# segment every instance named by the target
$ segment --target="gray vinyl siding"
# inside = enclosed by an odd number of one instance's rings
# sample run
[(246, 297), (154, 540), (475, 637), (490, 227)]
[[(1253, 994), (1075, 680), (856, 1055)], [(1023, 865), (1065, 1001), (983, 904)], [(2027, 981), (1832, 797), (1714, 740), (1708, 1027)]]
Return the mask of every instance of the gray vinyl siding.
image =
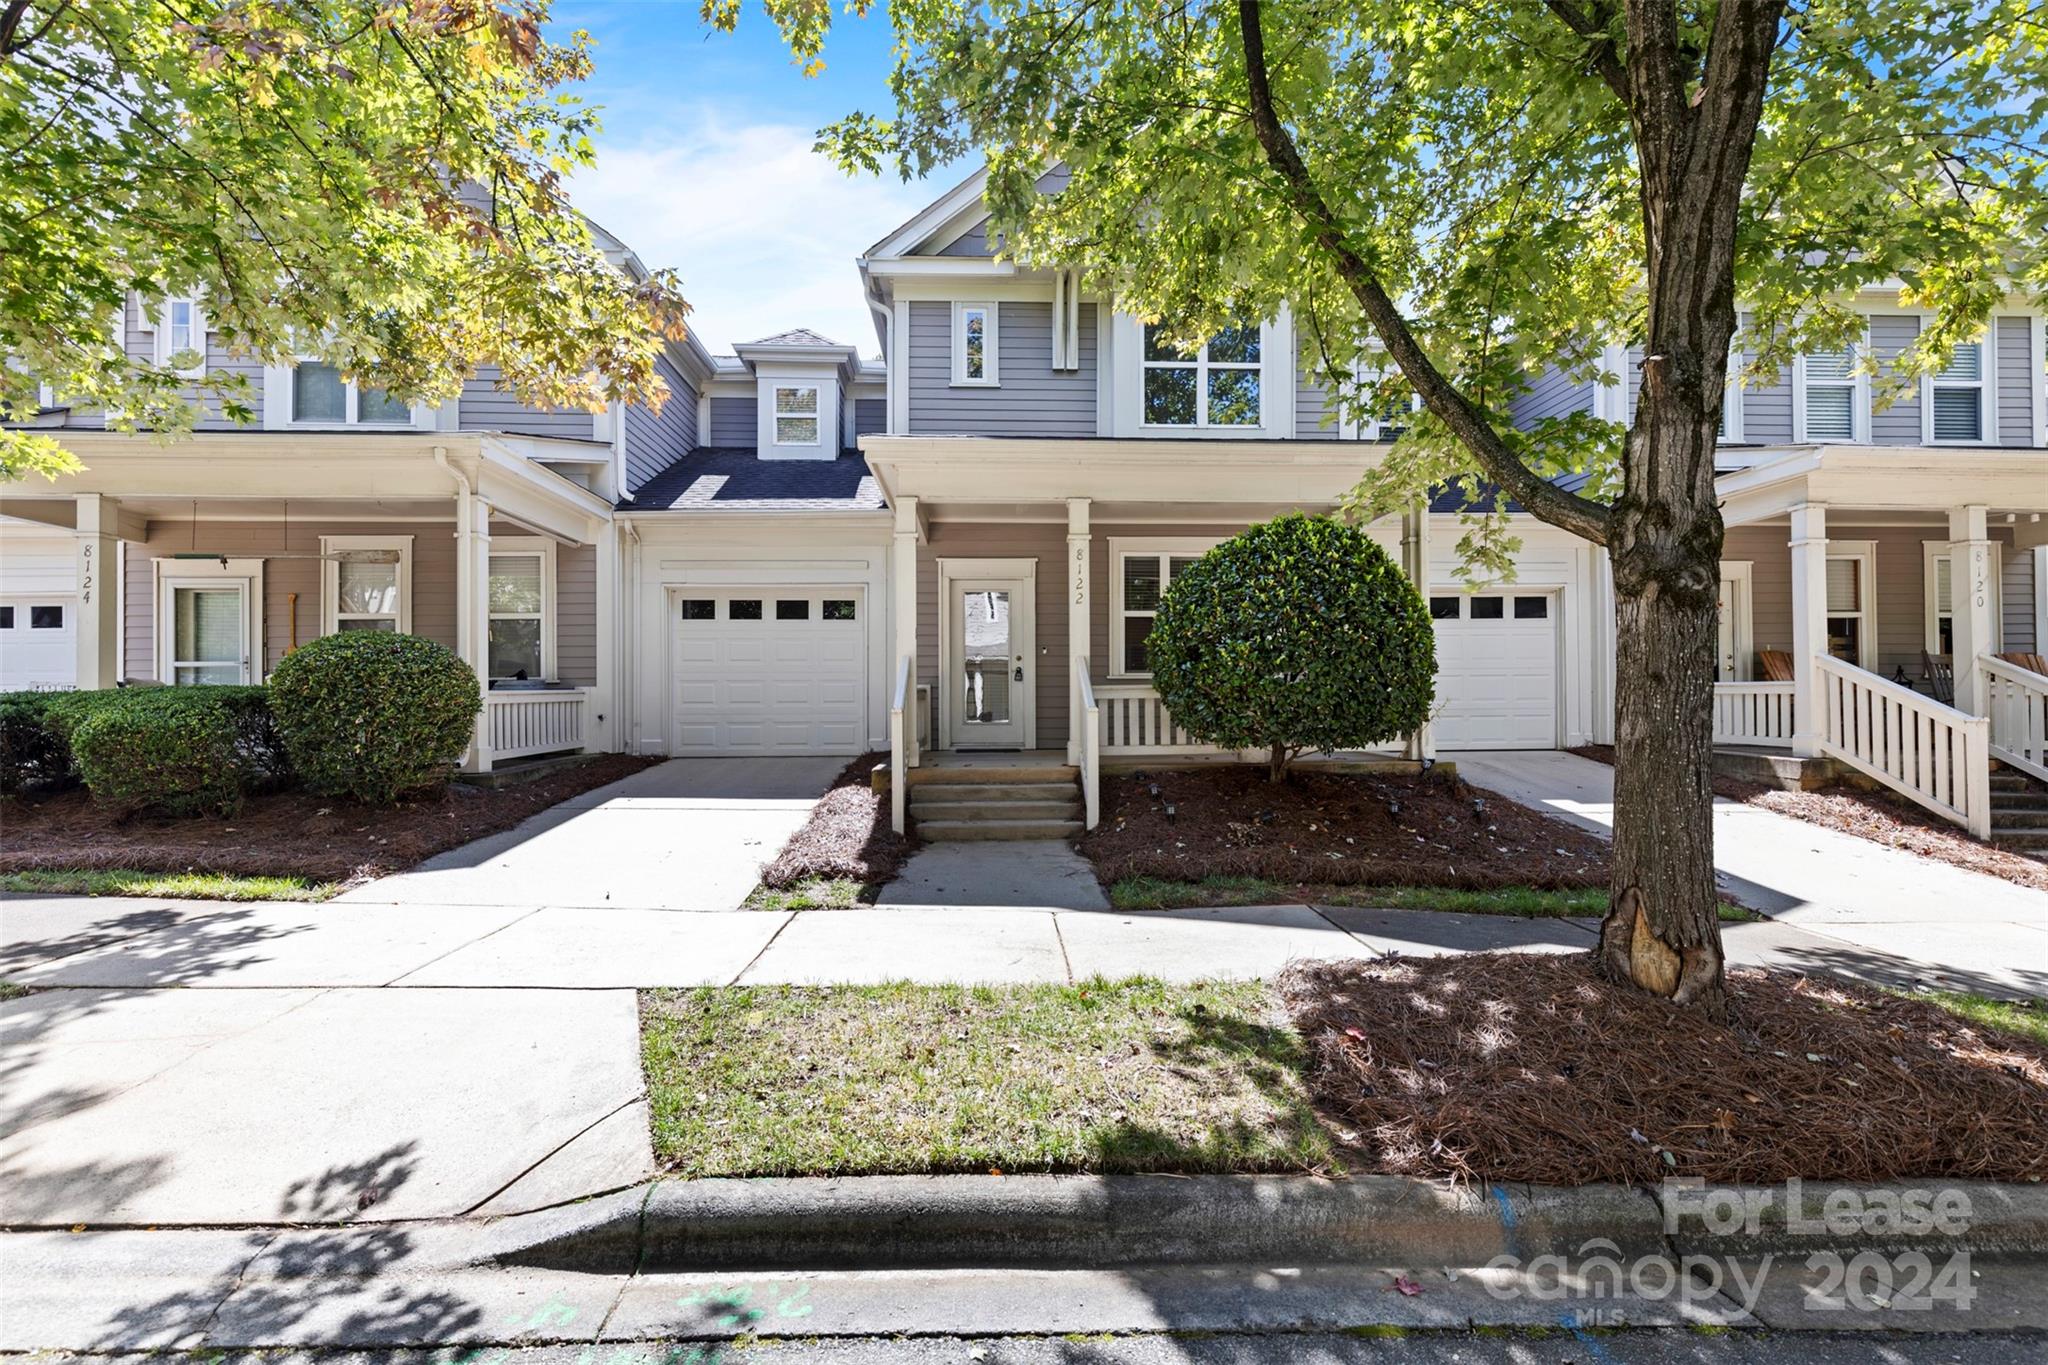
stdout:
[[(201, 400), (205, 413), (196, 424), (197, 431), (261, 430), (264, 404), (264, 368), (255, 358), (230, 353), (209, 325), (205, 350), (207, 371), (237, 376), (246, 381), (245, 388), (231, 396), (248, 406), (254, 415), (249, 423), (240, 423), (224, 418), (218, 397), (201, 395), (195, 387), (184, 390), (185, 397)], [(144, 310), (139, 300), (131, 297), (124, 307), (123, 346), (131, 359), (153, 364), (155, 357), (155, 332), (143, 327)], [(78, 408), (70, 414), (64, 425), (72, 429), (103, 429), (105, 425), (102, 413)], [(60, 405), (64, 400), (61, 394), (56, 397)]]
[(2021, 316), (2003, 316), (1995, 319), (1995, 370), (1997, 386), (1996, 405), (1999, 444), (2006, 446), (2031, 447), (2034, 443), (2031, 384), (2042, 368), (2042, 358), (2031, 354), (2031, 319)]
[(1295, 436), (1301, 439), (1335, 439), (1338, 435), (1336, 415), (1329, 406), (1327, 391), (1316, 379), (1310, 361), (1305, 358), (1298, 369), (1295, 400)]
[(951, 384), (952, 304), (942, 301), (914, 301), (909, 306), (908, 365), (910, 433), (1038, 437), (1092, 436), (1096, 434), (1096, 306), (1084, 303), (1080, 308), (1080, 365), (1077, 371), (1055, 373), (1051, 367), (1052, 313), (1051, 303), (1003, 301), (998, 304), (997, 341), (998, 386), (954, 388)]
[(709, 402), (709, 438), (706, 444), (712, 447), (754, 447), (758, 445), (757, 397), (749, 396), (713, 396)]
[[(938, 251), (938, 255), (954, 257), (989, 257), (992, 253), (988, 232), (988, 220), (984, 218), (953, 242)], [(1071, 179), (1071, 173), (1066, 166), (1056, 166), (1039, 177), (1035, 184), (1040, 194), (1054, 194), (1065, 188)]]
[(586, 687), (595, 683), (597, 659), (596, 547), (591, 545), (563, 545), (556, 550), (556, 680)]
[(520, 403), (514, 395), (495, 387), (501, 373), (496, 366), (484, 365), (466, 382), (460, 396), (458, 426), (464, 431), (492, 431), (544, 437), (593, 440), (595, 428), (593, 414), (579, 410), (530, 408)]
[(1571, 380), (1557, 366), (1547, 367), (1528, 389), (1516, 397), (1511, 406), (1511, 419), (1517, 429), (1527, 430), (1541, 419), (1562, 417), (1573, 413), (1593, 411), (1596, 384), (1590, 380)]
[(888, 423), (886, 398), (857, 398), (855, 402), (855, 436), (886, 433)]
[(1742, 393), (1743, 423), (1743, 439), (1746, 444), (1783, 444), (1791, 442), (1793, 430), (1791, 378), (1789, 368), (1780, 370), (1771, 382), (1745, 388)]
[(628, 406), (624, 413), (626, 489), (629, 493), (644, 485), (649, 479), (697, 446), (698, 392), (665, 355), (657, 358), (656, 369), (669, 387), (669, 396), (658, 413), (639, 405)]
[[(1882, 408), (1877, 407), (1874, 393), (1869, 429), (1873, 445), (1919, 445), (1922, 437), (1922, 417), (1919, 389), (1917, 385), (1897, 400)], [(1873, 314), (1868, 319), (1868, 334), (1873, 356), (1883, 372), (1890, 369), (1898, 355), (1913, 343), (1919, 332), (1919, 320), (1915, 315)]]
[(2037, 639), (2035, 627), (2036, 559), (2033, 549), (2007, 546), (2001, 576), (2003, 640), (2003, 652), (2040, 652), (2043, 642)]

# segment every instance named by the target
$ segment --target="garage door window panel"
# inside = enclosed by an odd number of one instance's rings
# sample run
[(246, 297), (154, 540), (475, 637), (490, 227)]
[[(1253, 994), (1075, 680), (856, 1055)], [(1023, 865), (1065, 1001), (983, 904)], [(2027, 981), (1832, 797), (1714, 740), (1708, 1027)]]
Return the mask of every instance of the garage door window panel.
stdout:
[(810, 619), (811, 602), (807, 599), (777, 599), (774, 619), (781, 621), (804, 621)]
[(733, 599), (728, 605), (727, 619), (733, 621), (759, 621), (763, 619), (762, 599)]
[(715, 620), (717, 615), (717, 602), (712, 599), (685, 599), (682, 604), (681, 619), (703, 621)]
[(829, 621), (850, 622), (857, 619), (856, 604), (853, 600), (841, 599), (826, 599), (823, 603), (822, 619)]
[(31, 629), (44, 630), (61, 630), (64, 625), (64, 608), (59, 605), (31, 605), (29, 612), (29, 624)]
[(1470, 620), (1504, 620), (1504, 599), (1498, 596), (1472, 597), (1470, 604)]

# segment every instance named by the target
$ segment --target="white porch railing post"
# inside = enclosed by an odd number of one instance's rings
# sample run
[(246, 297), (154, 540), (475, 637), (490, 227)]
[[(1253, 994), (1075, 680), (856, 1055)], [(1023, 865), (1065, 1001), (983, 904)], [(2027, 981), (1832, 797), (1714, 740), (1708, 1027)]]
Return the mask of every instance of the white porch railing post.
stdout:
[[(917, 677), (917, 569), (921, 533), (918, 498), (908, 495), (900, 497), (895, 507), (892, 564), (894, 654), (909, 670), (909, 685), (905, 689), (914, 707), (914, 693), (908, 690)], [(905, 746), (892, 737), (892, 753), (905, 753)], [(909, 736), (912, 747), (915, 743), (915, 715), (912, 713)], [(905, 755), (906, 766), (916, 766), (917, 756), (913, 751)]]
[(1092, 606), (1090, 572), (1091, 535), (1090, 530), (1090, 501), (1085, 498), (1067, 499), (1068, 524), (1067, 547), (1067, 600), (1069, 627), (1070, 680), (1069, 730), (1067, 753), (1068, 763), (1078, 763), (1082, 759), (1084, 710), (1080, 686), (1074, 682), (1073, 663), (1085, 665), (1089, 649)]
[(889, 718), (890, 752), (891, 756), (890, 785), (891, 825), (896, 834), (905, 834), (907, 823), (907, 778), (911, 748), (915, 745), (914, 717), (906, 734), (906, 706), (914, 706), (915, 694), (910, 681), (915, 661), (908, 654), (899, 657), (892, 690)]
[(1797, 757), (1811, 757), (1819, 755), (1826, 718), (1823, 683), (1815, 663), (1827, 653), (1826, 573), (1827, 544), (1826, 509), (1822, 504), (1805, 503), (1791, 510), (1792, 614), (1794, 686), (1792, 749)]
[(1972, 505), (1949, 510), (1953, 666), (1955, 707), (1976, 716), (1986, 716), (1988, 699), (1985, 677), (1978, 665), (1980, 655), (1989, 655), (1995, 647), (1991, 555), (1986, 506)]
[(1078, 759), (1081, 770), (1085, 813), (1085, 828), (1093, 830), (1099, 823), (1100, 798), (1101, 717), (1089, 674), (1089, 661), (1085, 653), (1074, 660), (1074, 689), (1078, 702), (1081, 740)]
[(1989, 720), (1972, 716), (1852, 664), (1824, 655), (1813, 658), (1826, 709), (1821, 725), (1820, 751), (1871, 777), (1984, 839), (1990, 832), (1989, 769)]
[(1719, 744), (1742, 744), (1763, 747), (1785, 748), (1791, 744), (1794, 731), (1793, 719), (1795, 683), (1765, 682), (1721, 682), (1714, 685), (1714, 743)]

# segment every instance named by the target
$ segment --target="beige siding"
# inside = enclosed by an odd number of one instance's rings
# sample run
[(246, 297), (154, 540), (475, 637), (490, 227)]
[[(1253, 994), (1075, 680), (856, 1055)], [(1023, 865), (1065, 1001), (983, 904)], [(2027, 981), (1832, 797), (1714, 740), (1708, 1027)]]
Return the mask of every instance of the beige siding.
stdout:
[(932, 524), (930, 538), (920, 549), (917, 587), (919, 678), (937, 691), (940, 673), (938, 650), (938, 558), (1031, 559), (1036, 561), (1035, 623), (1037, 744), (1041, 747), (1061, 747), (1066, 743), (1068, 728), (1067, 642), (1068, 616), (1062, 569), (1065, 551), (1064, 524), (987, 524), (938, 521)]

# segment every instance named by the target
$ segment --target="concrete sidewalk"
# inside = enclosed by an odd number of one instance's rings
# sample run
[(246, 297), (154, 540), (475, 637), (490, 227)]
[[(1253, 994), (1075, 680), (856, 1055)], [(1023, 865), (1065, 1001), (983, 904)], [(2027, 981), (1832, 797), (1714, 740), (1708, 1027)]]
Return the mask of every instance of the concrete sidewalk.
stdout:
[[(2013, 883), (1896, 850), (1756, 807), (1717, 799), (1714, 812), (1715, 859), (1725, 890), (1772, 918), (1771, 933), (1743, 936), (1774, 947), (1758, 956), (1769, 965), (1883, 976), (1896, 975), (1899, 962), (1920, 963), (1927, 980), (1958, 989), (2048, 998), (2048, 895)], [(1612, 768), (1564, 751), (1459, 753), (1459, 775), (1470, 783), (1609, 835), (1613, 824)]]

